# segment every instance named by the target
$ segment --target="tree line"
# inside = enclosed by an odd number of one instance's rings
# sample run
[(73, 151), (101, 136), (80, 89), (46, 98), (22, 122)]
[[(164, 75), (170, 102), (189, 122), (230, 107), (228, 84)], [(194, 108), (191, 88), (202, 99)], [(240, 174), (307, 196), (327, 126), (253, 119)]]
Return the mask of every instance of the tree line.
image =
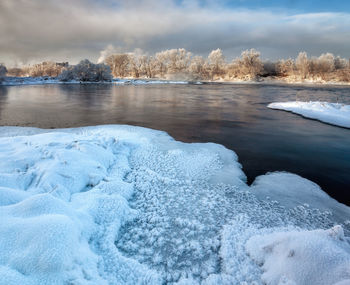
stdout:
[(57, 77), (63, 81), (75, 80), (86, 81), (92, 81), (111, 80), (112, 76), (119, 78), (152, 78), (186, 80), (219, 80), (223, 81), (246, 80), (259, 80), (265, 77), (284, 79), (291, 82), (308, 80), (350, 82), (350, 65), (349, 60), (335, 56), (329, 52), (317, 57), (308, 57), (307, 52), (300, 52), (296, 58), (283, 59), (275, 62), (262, 60), (259, 52), (253, 49), (243, 51), (239, 57), (228, 63), (220, 49), (214, 50), (206, 57), (195, 55), (182, 48), (162, 51), (150, 56), (145, 54), (137, 53), (122, 53), (112, 54), (104, 58), (102, 63), (96, 64), (92, 63), (88, 60), (83, 60), (79, 64), (71, 66), (66, 63), (45, 62), (19, 68), (8, 68), (0, 64), (0, 77), (9, 76), (44, 76)]

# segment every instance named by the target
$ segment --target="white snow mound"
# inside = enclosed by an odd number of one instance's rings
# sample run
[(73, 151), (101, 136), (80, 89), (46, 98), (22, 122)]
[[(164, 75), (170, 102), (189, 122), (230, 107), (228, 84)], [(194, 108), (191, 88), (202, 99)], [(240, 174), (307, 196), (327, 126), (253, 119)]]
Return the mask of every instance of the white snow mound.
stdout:
[(338, 284), (347, 284), (350, 278), (350, 248), (348, 243), (345, 239), (343, 230), (341, 226), (336, 226), (328, 230), (300, 231), (280, 232), (264, 235), (255, 236), (248, 240), (246, 247), (249, 254), (257, 263), (261, 265), (264, 272), (262, 276), (262, 281), (269, 285), (286, 284), (308, 285), (313, 284), (323, 285)]
[(277, 102), (269, 104), (267, 108), (289, 111), (303, 116), (304, 117), (318, 120), (330, 124), (347, 128), (350, 128), (350, 105), (347, 105), (339, 103), (319, 102), (320, 101), (310, 102), (306, 102), (297, 101), (293, 102)]

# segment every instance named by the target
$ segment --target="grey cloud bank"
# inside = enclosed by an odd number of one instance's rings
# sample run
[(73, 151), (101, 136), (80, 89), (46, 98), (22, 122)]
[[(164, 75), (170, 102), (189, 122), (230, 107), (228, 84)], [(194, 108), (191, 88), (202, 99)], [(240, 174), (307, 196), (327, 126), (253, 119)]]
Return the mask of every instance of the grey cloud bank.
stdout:
[(253, 47), (261, 51), (264, 58), (276, 59), (282, 57), (295, 57), (299, 51), (304, 50), (315, 56), (327, 51), (346, 58), (350, 57), (350, 13), (325, 13), (291, 14), (287, 11), (273, 12), (265, 10), (225, 9), (214, 4), (203, 6), (194, 1), (185, 1), (180, 5), (171, 0), (161, 1), (146, 0), (142, 1), (91, 1), (85, 0), (67, 1), (39, 0), (35, 1), (21, 0), (1, 0), (0, 5), (0, 62), (10, 65), (46, 60), (68, 61), (75, 63), (84, 57), (97, 61), (101, 51), (111, 44), (125, 50), (140, 48), (150, 53), (169, 48), (183, 47), (197, 54), (206, 55), (215, 48), (221, 48), (228, 59), (238, 56), (242, 50)]

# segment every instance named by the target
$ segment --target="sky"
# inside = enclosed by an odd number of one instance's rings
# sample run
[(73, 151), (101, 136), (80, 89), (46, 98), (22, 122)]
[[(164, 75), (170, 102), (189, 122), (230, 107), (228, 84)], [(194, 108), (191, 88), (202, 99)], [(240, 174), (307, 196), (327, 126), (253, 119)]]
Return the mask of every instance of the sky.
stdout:
[(13, 66), (49, 60), (58, 61), (68, 61), (73, 64), (85, 58), (96, 62), (105, 52), (131, 52), (138, 49), (150, 54), (166, 49), (175, 48), (184, 48), (195, 54), (207, 56), (211, 50), (221, 48), (227, 60), (235, 59), (243, 50), (254, 48), (260, 51), (264, 60), (275, 60), (279, 58), (295, 58), (300, 51), (306, 51), (309, 55), (318, 56), (323, 53), (328, 52), (350, 59), (350, 1), (262, 0), (207, 0), (203, 1), (195, 0), (75, 0), (0, 0), (0, 61), (9, 66)]

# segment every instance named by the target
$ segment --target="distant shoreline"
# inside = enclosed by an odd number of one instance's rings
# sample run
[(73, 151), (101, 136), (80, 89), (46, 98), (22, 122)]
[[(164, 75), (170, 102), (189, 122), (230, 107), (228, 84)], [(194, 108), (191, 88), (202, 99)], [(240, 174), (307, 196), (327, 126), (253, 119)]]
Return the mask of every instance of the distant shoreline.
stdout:
[(311, 80), (299, 81), (282, 80), (274, 78), (266, 78), (254, 81), (255, 80), (214, 80), (210, 81), (206, 80), (203, 81), (199, 80), (173, 80), (154, 78), (114, 78), (110, 81), (98, 81), (94, 82), (88, 81), (79, 81), (75, 80), (69, 81), (61, 81), (56, 77), (49, 77), (46, 76), (42, 77), (6, 77), (0, 84), (0, 86), (11, 86), (34, 85), (66, 84), (104, 84), (127, 85), (141, 85), (164, 84), (195, 84), (199, 85), (204, 84), (242, 84), (265, 85), (308, 86), (335, 86), (350, 87), (350, 82), (321, 81), (315, 80), (316, 81)]

